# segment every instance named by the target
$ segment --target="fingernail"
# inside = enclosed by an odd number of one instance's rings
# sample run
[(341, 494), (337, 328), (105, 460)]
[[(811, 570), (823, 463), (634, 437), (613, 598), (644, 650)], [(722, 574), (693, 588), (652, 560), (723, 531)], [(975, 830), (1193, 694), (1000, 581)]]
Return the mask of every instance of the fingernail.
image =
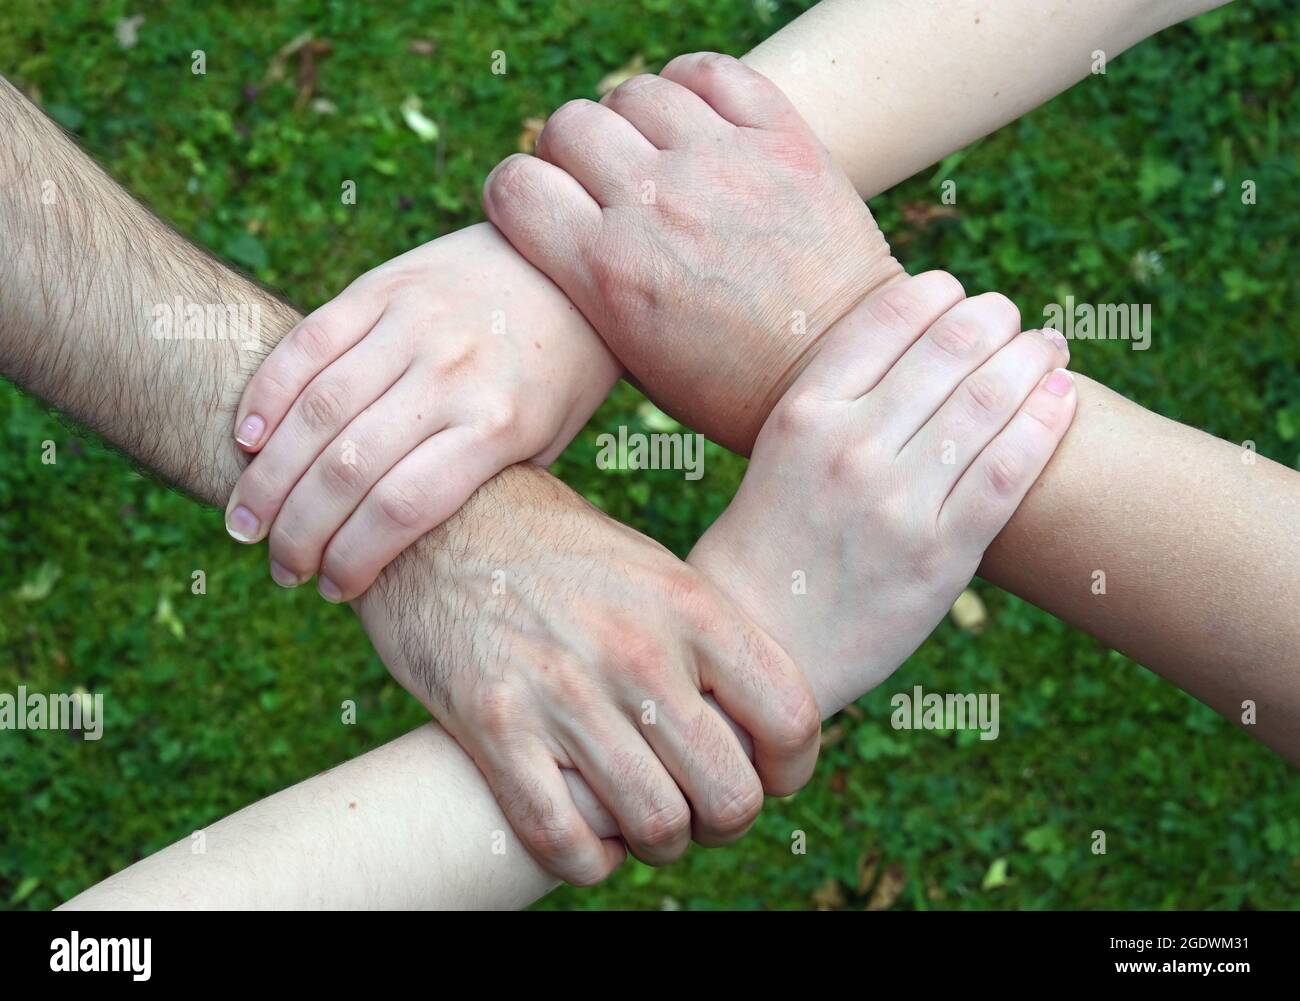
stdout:
[(254, 514), (244, 506), (240, 505), (236, 507), (227, 515), (226, 522), (227, 531), (234, 539), (242, 543), (251, 543), (257, 541), (260, 526), (260, 522)]
[(296, 587), (300, 582), (296, 574), (295, 574), (274, 560), (270, 560), (270, 572), (273, 579), (278, 585), (288, 588)]
[(1049, 392), (1060, 397), (1067, 395), (1073, 383), (1072, 375), (1067, 370), (1058, 368), (1048, 375), (1043, 384), (1045, 389)]
[(265, 421), (259, 416), (254, 414), (246, 417), (235, 436), (238, 443), (246, 447), (254, 447), (258, 445), (265, 428)]
[(1044, 336), (1060, 349), (1068, 353), (1069, 349), (1068, 342), (1061, 332), (1053, 328), (1043, 328), (1042, 332)]
[(318, 591), (324, 599), (332, 603), (339, 603), (342, 599), (341, 591), (335, 583), (327, 577), (322, 576), (318, 578)]

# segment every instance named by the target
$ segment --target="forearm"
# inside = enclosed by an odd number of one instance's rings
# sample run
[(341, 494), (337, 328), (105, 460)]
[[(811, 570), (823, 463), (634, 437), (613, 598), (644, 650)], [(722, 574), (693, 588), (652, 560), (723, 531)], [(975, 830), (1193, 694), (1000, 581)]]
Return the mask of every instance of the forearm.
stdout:
[[(133, 200), (8, 83), (0, 77), (0, 125), (8, 138), (0, 149), (0, 370), (6, 377), (80, 421), (171, 482), (211, 503), (223, 503), (243, 463), (230, 435), (230, 423), (242, 383), (258, 362), (258, 335), (270, 343), (285, 334), (297, 316), (262, 289), (204, 255)], [(200, 323), (197, 337), (186, 336), (185, 313), (188, 306), (231, 308), (250, 322), (221, 330), (222, 337), (203, 337), (211, 328)]]
[[(1257, 702), (1260, 733), (1274, 746), (1294, 748), (1295, 733), (1278, 720), (1298, 717), (1294, 682), (1282, 665), (1294, 664), (1295, 629), (1277, 631), (1297, 599), (1294, 571), (1300, 557), (1295, 541), (1279, 547), (1256, 532), (1265, 517), (1300, 521), (1293, 474), (1263, 460), (1246, 465), (1239, 450), (1151, 414), (1124, 415), (1134, 405), (1081, 378), (1080, 395), (1095, 412), (1091, 427), (1059, 447), (1083, 451), (1094, 484), (1106, 484), (1111, 473), (1148, 481), (1148, 498), (1131, 522), (1157, 524), (1166, 542), (1160, 557), (1166, 587), (1149, 590), (1147, 539), (1120, 539), (1115, 561), (1095, 567), (1077, 554), (1089, 549), (1059, 542), (1104, 531), (1087, 518), (1088, 510), (1132, 502), (1091, 492), (1086, 500), (1057, 474), (1044, 475), (1035, 494), (1062, 494), (1061, 508), (1074, 514), (1061, 524), (1035, 521), (1027, 504), (1015, 518), (1038, 546), (1066, 563), (1061, 574), (1079, 582), (1068, 595), (1091, 616), (1085, 625), (1113, 631), (1122, 646), (1159, 668), (1179, 662), (1197, 666), (1179, 681), (1226, 713), (1240, 714), (1239, 697)], [(185, 839), (76, 897), (68, 907), (99, 909), (146, 907), (519, 907), (542, 895), (554, 884), (519, 845), (477, 770), (456, 743), (432, 723), (366, 755), (260, 802), (204, 830), (205, 854), (194, 854), (194, 840)], [(1050, 608), (1061, 602), (1027, 561), (999, 546), (989, 557), (1012, 587)], [(1270, 648), (1275, 658), (1259, 672), (1244, 653), (1221, 663), (1200, 650), (1224, 645), (1219, 634), (1244, 651)], [(1181, 458), (1162, 483), (1149, 483), (1152, 464), (1173, 452)], [(1221, 536), (1197, 530), (1202, 518), (1233, 526)], [(827, 678), (809, 664), (819, 698), (826, 704)], [(1159, 497), (1184, 499), (1186, 508), (1175, 515)], [(1106, 572), (1104, 595), (1091, 592), (1098, 569)], [(1109, 434), (1110, 449), (1097, 448), (1088, 436)], [(1232, 493), (1244, 481), (1250, 494), (1240, 502)]]
[[(985, 556), (981, 575), (1081, 628), (1179, 685), (1296, 763), (1300, 761), (1300, 565), (1300, 475), (1259, 455), (1155, 414), (1084, 377), (1076, 377), (1080, 403), (1076, 419), (1039, 482)], [(1247, 715), (1244, 701), (1253, 702), (1256, 712)]]
[(870, 198), (1037, 107), (1094, 72), (1095, 51), (1110, 60), (1138, 42), (1168, 26), (1224, 4), (1224, 0), (970, 0), (824, 0), (747, 54), (743, 60), (781, 86), (865, 198)]
[(201, 831), (201, 842), (189, 836), (85, 891), (63, 906), (74, 909), (239, 908), (288, 909), (521, 908), (556, 885), (519, 844), (474, 763), (437, 724), (430, 723), (381, 747), (251, 805)]

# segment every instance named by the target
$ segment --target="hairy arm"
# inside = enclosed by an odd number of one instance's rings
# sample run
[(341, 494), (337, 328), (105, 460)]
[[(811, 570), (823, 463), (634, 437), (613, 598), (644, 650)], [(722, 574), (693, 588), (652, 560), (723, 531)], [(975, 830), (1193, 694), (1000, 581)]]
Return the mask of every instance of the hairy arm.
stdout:
[[(0, 124), (7, 138), (0, 151), (0, 369), (16, 384), (47, 400), (177, 486), (212, 504), (222, 503), (244, 464), (228, 433), (239, 388), (266, 347), (292, 327), (297, 315), (262, 289), (203, 254), (133, 200), (10, 85), (0, 77)], [(155, 326), (155, 306), (171, 311), (186, 304), (240, 307), (258, 319), (219, 338), (185, 337), (182, 325)]]

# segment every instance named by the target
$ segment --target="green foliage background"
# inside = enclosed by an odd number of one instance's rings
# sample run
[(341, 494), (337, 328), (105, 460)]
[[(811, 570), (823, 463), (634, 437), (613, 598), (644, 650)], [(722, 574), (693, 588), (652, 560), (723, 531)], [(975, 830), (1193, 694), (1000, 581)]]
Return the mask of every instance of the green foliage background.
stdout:
[[(640, 54), (652, 70), (680, 51), (710, 48), (740, 54), (809, 4), (696, 0), (516, 2), (24, 3), (0, 1), (0, 69), (31, 93), (131, 190), (192, 237), (308, 308), (323, 302), (358, 274), (414, 245), (478, 220), (481, 179), (517, 143), (523, 118), (542, 115)], [(945, 624), (890, 682), (832, 723), (817, 777), (797, 798), (772, 802), (745, 842), (655, 871), (631, 862), (601, 888), (557, 891), (540, 907), (863, 908), (870, 899), (899, 908), (1280, 908), (1300, 899), (1300, 787), (1283, 761), (1168, 684), (1032, 607), (979, 583), (991, 620), (978, 636)], [(228, 541), (218, 514), (171, 493), (5, 384), (0, 391), (5, 462), (0, 467), (0, 687), (105, 692), (107, 731), (98, 744), (55, 733), (0, 732), (0, 906), (46, 909), (136, 859), (250, 802), (419, 725), (424, 712), (389, 680), (350, 612), (270, 583), (262, 554)], [(1028, 324), (1067, 293), (1085, 301), (1154, 303), (1153, 347), (1137, 354), (1120, 342), (1075, 343), (1075, 366), (1156, 410), (1295, 466), (1300, 452), (1300, 352), (1296, 323), (1298, 21), (1291, 0), (1259, 0), (1209, 14), (1143, 44), (1056, 101), (872, 202), (909, 268), (948, 267), (972, 290), (1000, 288), (1019, 302)], [(638, 395), (623, 386), (559, 463), (556, 472), (606, 510), (683, 552), (728, 500), (743, 463), (711, 446), (703, 487), (672, 473), (613, 476), (594, 470), (595, 434), (639, 421)], [(992, 743), (968, 733), (898, 733), (888, 726), (890, 694), (921, 683), (929, 690), (1001, 692), (1002, 736)], [(331, 42), (315, 92), (336, 110), (295, 109), (294, 62), (284, 82), (262, 82), (275, 51), (304, 31)], [(958, 181), (960, 218), (921, 222), (905, 205), (937, 206), (941, 180)], [(416, 94), (441, 136), (426, 144), (402, 123), (399, 106)], [(113, 26), (142, 13), (137, 45), (122, 49)], [(358, 726), (338, 725), (341, 699), (359, 701)], [(340, 205), (341, 178), (358, 181), (358, 205)], [(208, 571), (208, 595), (189, 594), (193, 568)], [(496, 48), (510, 55), (507, 76), (487, 71)], [(41, 465), (40, 442), (58, 442), (58, 465)], [(190, 74), (191, 50), (206, 50), (207, 75)], [(791, 855), (791, 830), (807, 832), (808, 854)], [(1258, 205), (1242, 205), (1242, 181), (1258, 184)], [(1106, 856), (1089, 852), (1096, 829), (1108, 834)]]

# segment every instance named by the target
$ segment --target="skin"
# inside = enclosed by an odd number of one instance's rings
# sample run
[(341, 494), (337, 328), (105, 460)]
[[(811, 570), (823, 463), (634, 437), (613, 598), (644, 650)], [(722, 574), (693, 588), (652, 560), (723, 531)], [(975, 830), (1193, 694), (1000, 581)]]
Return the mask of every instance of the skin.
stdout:
[(758, 436), (749, 468), (735, 499), (694, 548), (689, 561), (731, 584), (736, 597), (802, 664), (817, 665), (815, 687), (825, 716), (883, 682), (923, 642), (974, 575), (987, 544), (1000, 532), (1051, 456), (1074, 415), (1076, 398), (1065, 339), (1042, 331), (1020, 332), (1017, 315), (1001, 295), (965, 297), (958, 281), (944, 272), (930, 272), (903, 281), (857, 307), (833, 328), (816, 358), (779, 402)]
[[(523, 253), (547, 271), (566, 259), (590, 262), (584, 283), (551, 274), (662, 406), (722, 442), (747, 451), (771, 407), (810, 357), (824, 331), (855, 303), (901, 277), (902, 270), (852, 187), (780, 91), (756, 73), (736, 87), (709, 85), (698, 59), (669, 64), (663, 78), (639, 77), (610, 94), (608, 109), (582, 101), (564, 106), (543, 132), (538, 152), (578, 172), (599, 200), (624, 199), (630, 229), (602, 225), (599, 239), (574, 222), (602, 215), (600, 200), (577, 205), (572, 191), (550, 191), (542, 181), (510, 202), (520, 208), (506, 219), (494, 212), (493, 191), (510, 183), (512, 160), (486, 185), (485, 204)], [(367, 360), (388, 355), (401, 327), (375, 318), (422, 315), (420, 283), (409, 278), (425, 256), (387, 266), (302, 324), (247, 389), (237, 419), (237, 436), (266, 454), (252, 463), (227, 506), (227, 523), (237, 538), (256, 539), (272, 518), (272, 574), (291, 585), (309, 576), (329, 535), (328, 550), (353, 554), (325, 568), (322, 594), (346, 598), (414, 535), (442, 519), (483, 468), (457, 467), (450, 495), (433, 469), (363, 495), (376, 479), (338, 476), (341, 446), (358, 438), (398, 442), (411, 433), (427, 448), (406, 412), (421, 405), (371, 401), (391, 375)], [(637, 704), (616, 692), (624, 655), (564, 656), (562, 671), (594, 681), (595, 699), (568, 699), (586, 715), (504, 713), (494, 701), (489, 659), (476, 658), (469, 642), (468, 662), (485, 664), (481, 673), (455, 672), (459, 692), (420, 681), (408, 686), (469, 747), (540, 851), (550, 835), (538, 815), (578, 819), (566, 802), (548, 811), (520, 790), (558, 790), (552, 770), (577, 764), (618, 816), (638, 858), (668, 862), (683, 850), (686, 828), (711, 845), (744, 830), (732, 820), (734, 745), (709, 784), (681, 748), (668, 751), (666, 772), (650, 763), (636, 737)], [(642, 177), (657, 146), (682, 145), (686, 154), (654, 174), (666, 219), (677, 192), (687, 192), (675, 221), (660, 232), (638, 224), (641, 192), (628, 179)], [(554, 681), (536, 678), (565, 637), (581, 652), (577, 634), (558, 629), (548, 655), (517, 642), (516, 688), (555, 693)], [(675, 664), (680, 679), (699, 685), (706, 654), (682, 643), (653, 654)], [(689, 288), (712, 267), (722, 294), (690, 296), (689, 314), (654, 292), (661, 287)], [(683, 226), (706, 204), (719, 204), (728, 220), (758, 220), (744, 235), (725, 225)], [(421, 335), (415, 357), (464, 359), (468, 348), (447, 348), (444, 335)], [(553, 438), (563, 416), (543, 406), (539, 435), (512, 455), (520, 459)], [(655, 774), (636, 801), (607, 802), (627, 786), (627, 769)], [(628, 754), (579, 753), (576, 737), (595, 732)], [(776, 337), (753, 337), (737, 351), (737, 332), (778, 330), (787, 316), (802, 317)], [(761, 774), (768, 793), (789, 785), (761, 754)], [(693, 199), (692, 179), (704, 174), (726, 189)], [(482, 325), (470, 310), (459, 330), (449, 324), (453, 346)], [(525, 226), (552, 237), (544, 254), (519, 236)], [(736, 716), (728, 696), (745, 689), (722, 678), (718, 698)], [(611, 358), (592, 350), (590, 370), (609, 372)], [(640, 280), (615, 269), (611, 262), (637, 261)], [(371, 460), (363, 462), (379, 473), (394, 462), (395, 453)], [(357, 421), (392, 428), (387, 434), (356, 432)], [(429, 469), (417, 450), (398, 464)], [(728, 373), (702, 387), (695, 372)], [(249, 511), (258, 528), (248, 533), (238, 524)], [(285, 491), (290, 491), (290, 510), (278, 517)], [(570, 364), (575, 381), (590, 367)], [(364, 387), (348, 404), (346, 386)], [(565, 213), (563, 218), (547, 217), (547, 204)], [(689, 823), (688, 799), (702, 819)], [(573, 178), (556, 167), (551, 182)], [(746, 282), (724, 281), (743, 268)], [(488, 377), (472, 372), (479, 386), (492, 385)], [(579, 399), (575, 385), (560, 396)]]
[[(572, 829), (594, 838), (565, 790), (560, 769), (576, 769), (614, 817), (637, 857), (656, 864), (681, 855), (692, 837), (707, 845), (732, 841), (749, 828), (762, 806), (764, 789), (792, 793), (806, 783), (816, 760), (820, 720), (810, 687), (792, 660), (736, 607), (723, 591), (663, 548), (599, 512), (535, 466), (519, 472), (527, 488), (498, 494), (494, 515), (546, 523), (544, 577), (536, 572), (540, 553), (533, 547), (520, 549), (512, 532), (484, 539), (472, 554), (459, 550), (430, 552), (439, 590), (415, 603), (384, 601), (391, 627), (371, 635), (400, 635), (405, 619), (426, 619), (430, 630), (450, 635), (449, 671), (429, 663), (421, 650), (406, 651), (376, 640), (385, 661), (413, 664), (412, 692), (434, 690), (430, 707), (482, 768), (516, 830), (565, 863)], [(790, 734), (780, 743), (755, 735), (753, 768), (740, 741), (714, 709), (717, 704), (747, 735)], [(589, 581), (612, 598), (603, 602), (572, 601), (576, 582)], [(462, 635), (449, 627), (468, 618), (478, 627)], [(666, 634), (655, 632), (676, 616), (683, 624)], [(654, 705), (653, 723), (646, 723), (646, 703)]]
[[(635, 357), (653, 342), (672, 359), (671, 371), (648, 363), (639, 371), (641, 387), (655, 400), (692, 399), (709, 427), (732, 416), (710, 410), (731, 391), (725, 357), (752, 359), (788, 349), (790, 334), (778, 317), (797, 311), (810, 317), (841, 315), (854, 306), (854, 289), (831, 280), (842, 227), (860, 227), (862, 241), (879, 235), (862, 211), (830, 213), (804, 201), (809, 187), (803, 171), (830, 170), (824, 150), (777, 88), (738, 60), (705, 52), (671, 61), (657, 84), (634, 78), (599, 105), (587, 102), (551, 119), (539, 140), (539, 157), (512, 156), (487, 179), (484, 203), (490, 218), (520, 252), (554, 279), (619, 354)], [(1037, 489), (988, 551), (981, 574), (1092, 634), (1170, 679), (1294, 761), (1300, 756), (1300, 622), (1290, 611), (1300, 599), (1300, 539), (1290, 529), (1300, 514), (1300, 479), (1294, 471), (1151, 413), (1086, 378), (1079, 378), (1080, 414)], [(770, 170), (744, 174), (754, 198), (741, 197), (716, 150), (780, 151)], [(782, 393), (789, 367), (768, 367), (735, 434), (747, 440), (753, 419), (767, 416), (759, 402)], [(813, 266), (769, 270), (754, 264), (775, 243), (786, 261), (813, 260)], [(725, 304), (775, 301), (766, 324)], [(801, 364), (816, 356), (818, 324), (809, 319)], [(689, 302), (720, 303), (697, 330)], [(839, 299), (808, 310), (806, 284)], [(890, 266), (887, 248), (880, 246), (866, 264), (876, 273)], [(598, 163), (579, 153), (604, 144), (619, 151)], [(662, 133), (663, 118), (692, 120), (692, 129)], [(634, 196), (648, 182), (658, 194), (653, 204)], [(641, 247), (673, 247), (669, 264), (662, 253), (636, 254)], [(689, 217), (708, 220), (704, 226), (682, 226)]]
[[(406, 551), (354, 607), (393, 676), (432, 710), (446, 696), (498, 713), (504, 691), (519, 705), (539, 671), (534, 655), (546, 655), (550, 684), (571, 685), (576, 671), (587, 684), (604, 673), (610, 684), (595, 697), (566, 706), (550, 745), (517, 736), (521, 752), (493, 770), (502, 807), (530, 852), (572, 883), (603, 879), (623, 858), (623, 842), (597, 836), (578, 810), (569, 785), (588, 788), (575, 774), (562, 783), (559, 767), (591, 761), (586, 747), (563, 753), (562, 722), (584, 733), (612, 733), (619, 744), (593, 765), (593, 785), (606, 791), (607, 805), (585, 793), (592, 817), (618, 816), (631, 849), (656, 862), (684, 849), (693, 828), (709, 842), (735, 838), (754, 820), (764, 789), (788, 793), (805, 781), (817, 756), (818, 718), (809, 685), (791, 661), (715, 586), (655, 543), (610, 521), (535, 465), (510, 466), (478, 491), (442, 528)], [(291, 309), (198, 251), (135, 203), (9, 85), (1, 83), (0, 122), (17, 140), (0, 148), (0, 243), (8, 252), (0, 258), (0, 371), (182, 488), (211, 503), (225, 503), (246, 460), (229, 435), (236, 404), (256, 364), (301, 318)], [(628, 694), (654, 688), (697, 715), (706, 683), (754, 738), (756, 767), (750, 766), (737, 739), (713, 726), (656, 735), (657, 747), (631, 725), (613, 731), (615, 715), (629, 719)], [(154, 304), (182, 302), (256, 305), (261, 323), (225, 338), (157, 337)], [(564, 322), (571, 310), (554, 285), (511, 252), (490, 227), (481, 227), (479, 250), (494, 246), (514, 266), (494, 269), (496, 293)], [(618, 552), (640, 575), (596, 573), (574, 553), (562, 567), (555, 560), (578, 536), (596, 551)], [(623, 621), (633, 607), (646, 641), (634, 663), (612, 629), (591, 636), (589, 623)], [(492, 304), (463, 294), (458, 307), (485, 316)], [(491, 596), (495, 572), (504, 568), (506, 588), (496, 601), (471, 598)], [(677, 776), (670, 776), (658, 753), (680, 755)], [(462, 729), (471, 747), (493, 729)], [(682, 787), (695, 797), (688, 812), (681, 808)], [(483, 254), (477, 265), (486, 272), (496, 254)], [(57, 195), (48, 204), (42, 196), (48, 181)]]
[[(1216, 0), (1014, 0), (992, 5), (973, 0), (917, 0), (904, 5), (881, 0), (825, 0), (748, 53), (744, 61), (778, 84), (864, 197), (872, 196), (1021, 115), (1094, 72), (1098, 51), (1112, 60), (1135, 43), (1172, 24), (1222, 4)], [(755, 407), (732, 358), (732, 387), (717, 407), (693, 412), (687, 422), (745, 450), (777, 395)], [(284, 413), (320, 368), (278, 387), (254, 384), (241, 403), (238, 428), (255, 416), (263, 427), (259, 443), (270, 435), (261, 412)], [(348, 578), (343, 597), (360, 593), (398, 542), (383, 536), (371, 552), (349, 553), (326, 579)], [(427, 290), (442, 281), (437, 269), (425, 268), (424, 281), (409, 284), (409, 294), (379, 295), (385, 301), (359, 303), (359, 313), (373, 315), (385, 305), (427, 305)], [(688, 363), (660, 382), (687, 385), (701, 366)], [(790, 366), (790, 341), (770, 357), (773, 372)], [(283, 487), (257, 518), (269, 525), (287, 488)], [(362, 323), (338, 335), (350, 344), (369, 327)], [(406, 275), (417, 261), (406, 255), (390, 264)], [(845, 275), (843, 280), (868, 288), (871, 279)], [(687, 406), (692, 394), (679, 388), (678, 409)], [(748, 443), (732, 429), (742, 423), (749, 428)], [(588, 362), (604, 373), (611, 360), (597, 361)], [(314, 570), (309, 551), (301, 566)], [(761, 365), (754, 365), (760, 382), (766, 378)], [(371, 274), (379, 277), (391, 266), (386, 264)], [(530, 397), (530, 409), (544, 404)], [(640, 368), (635, 354), (628, 367)]]
[[(618, 368), (588, 329), (575, 336), (564, 324), (530, 323), (527, 318), (550, 303), (527, 282), (513, 284), (524, 293), (512, 299), (498, 294), (499, 275), (476, 266), (499, 245), (492, 227), (476, 226), (423, 245), (354, 281), (338, 298), (311, 313), (278, 344), (251, 379), (244, 396), (255, 412), (240, 418), (235, 440), (246, 450), (263, 454), (241, 477), (227, 505), (226, 522), (237, 541), (252, 543), (268, 537), (272, 577), (283, 586), (295, 586), (320, 573), (318, 589), (335, 602), (362, 594), (393, 558), (460, 508), (471, 493), (503, 468), (532, 458), (543, 466), (557, 457), (618, 378)], [(594, 359), (601, 362), (580, 381), (569, 374)], [(441, 276), (438, 285), (427, 281), (430, 272)]]
[[(212, 415), (208, 412), (194, 408), (192, 396), (196, 391), (205, 403), (214, 399), (210, 392), (220, 389), (220, 382), (213, 380), (195, 390), (187, 386), (178, 392), (162, 392), (151, 398), (148, 393), (141, 393), (138, 398), (151, 400), (154, 405), (150, 414), (125, 420), (102, 420), (102, 426), (120, 441), (124, 438), (135, 438), (133, 444), (139, 452), (149, 454), (159, 468), (180, 471), (179, 479), (188, 484), (190, 489), (206, 490), (215, 499), (223, 499), (233, 476), (224, 482), (224, 486), (192, 486), (194, 480), (187, 477), (193, 467), (212, 463), (218, 475), (215, 482), (222, 483), (221, 477), (239, 466), (220, 446), (204, 449), (202, 441), (187, 440), (190, 427), (205, 428)], [(877, 155), (887, 161), (902, 159), (893, 156), (892, 139), (910, 130), (925, 129), (924, 121), (889, 120), (890, 108), (897, 106), (882, 100), (873, 100), (870, 86), (862, 90), (862, 81), (857, 82), (859, 99), (852, 108), (875, 107), (884, 119), (884, 126), (873, 141)], [(1132, 40), (1159, 27), (1158, 19), (1150, 20), (1143, 16), (1146, 6), (1134, 11), (1132, 5), (1096, 5), (1103, 30), (1116, 24), (1116, 18), (1101, 14), (1103, 9), (1111, 11), (1128, 6), (1130, 15), (1137, 14), (1124, 23), (1124, 31), (1119, 33), (1117, 43), (1108, 49), (1113, 53), (1119, 51), (1125, 38)], [(969, 37), (963, 39), (965, 56), (970, 62), (970, 69), (981, 67), (1015, 66), (1014, 53), (1000, 51), (997, 37), (981, 38), (979, 46)], [(898, 53), (900, 59), (925, 54), (916, 51), (927, 43), (922, 33), (909, 30), (900, 31), (896, 25), (893, 35), (877, 37), (876, 42), (892, 53)], [(1000, 106), (992, 111), (984, 99), (976, 100), (972, 97), (971, 102), (965, 109), (965, 122), (967, 126), (988, 129), (999, 124), (1007, 110)], [(1074, 43), (1073, 26), (1066, 24), (1060, 32), (1045, 30), (1041, 37), (1043, 44), (1037, 51), (1036, 59), (1055, 46), (1062, 52), (1068, 52)], [(882, 5), (863, 4), (849, 9), (841, 8), (849, 18), (836, 24), (830, 37), (845, 38), (863, 22), (854, 22), (852, 16), (858, 12), (865, 14), (879, 11)], [(173, 414), (177, 417), (175, 438), (160, 441), (155, 434), (138, 435), (139, 425), (145, 421), (164, 421), (164, 427)], [(437, 650), (444, 638), (433, 635), (414, 642), (413, 649)], [(1022, 556), (1022, 566), (1025, 573), (1035, 573), (1042, 569), (1032, 552)], [(953, 114), (962, 114), (961, 107), (964, 92), (948, 95), (948, 106), (954, 109)], [(56, 353), (42, 356), (35, 366), (38, 371), (45, 366), (57, 365), (61, 355)], [(1055, 73), (1045, 77), (1044, 89), (1038, 93), (1037, 99), (1045, 98), (1053, 92), (1049, 88), (1057, 85)], [(503, 251), (498, 251), (483, 261), (485, 267), (500, 267), (504, 260)], [(1071, 496), (1064, 503), (1058, 502), (1057, 511), (1067, 516), (1070, 508), (1075, 505)], [(1027, 23), (1033, 23), (1038, 7), (1033, 6), (1021, 12)], [(225, 397), (218, 391), (215, 397), (218, 406), (230, 407), (230, 397)], [(489, 511), (493, 503), (491, 498), (494, 487), (485, 494), (482, 502)], [(457, 526), (458, 532), (469, 525), (468, 519), (476, 512), (481, 513), (484, 509), (476, 506), (473, 511), (467, 510), (467, 524)], [(1261, 507), (1278, 500), (1278, 493), (1274, 492), (1272, 496), (1260, 499)], [(524, 530), (520, 535), (522, 544), (527, 545), (534, 537)], [(428, 587), (429, 582), (420, 579), (418, 571), (414, 575), (415, 586)], [(96, 406), (90, 405), (83, 410), (94, 418), (97, 414)], [(795, 82), (792, 78), (780, 81), (788, 89), (793, 89)], [(816, 80), (804, 81), (805, 88), (816, 89)], [(539, 320), (548, 317), (551, 313), (545, 309), (537, 314)], [(423, 546), (411, 558), (416, 559), (427, 553)], [(906, 78), (906, 71), (895, 69), (901, 82)], [(93, 383), (91, 390), (77, 390), (94, 399)], [(1031, 81), (1037, 79), (1034, 73), (1024, 74), (1023, 79)], [(850, 82), (842, 77), (836, 79), (841, 86)], [(93, 351), (95, 347), (94, 341), (83, 336), (80, 340), (88, 340)], [(201, 297), (201, 292), (193, 297), (198, 301), (211, 301)], [(202, 478), (206, 479), (211, 470), (201, 470)], [(1132, 553), (1140, 553), (1141, 549), (1139, 545), (1131, 548)], [(784, 31), (774, 44), (789, 36)], [(559, 316), (559, 309), (568, 310), (568, 306), (556, 308), (554, 315)], [(1138, 581), (1142, 579), (1140, 571), (1131, 579)], [(806, 102), (800, 100), (801, 107), (807, 111)], [(1152, 467), (1148, 466), (1144, 474), (1149, 476)], [(199, 285), (200, 289), (207, 290), (211, 286)], [(111, 364), (112, 358), (107, 356), (103, 359)], [(176, 355), (181, 356), (187, 353), (177, 350)], [(470, 504), (476, 505), (477, 494)], [(1049, 64), (1056, 65), (1056, 61), (1048, 59)], [(1045, 29), (1051, 29), (1053, 25), (1045, 25)], [(772, 52), (770, 44), (764, 48)], [(227, 415), (231, 412), (226, 409), (223, 413)], [(892, 81), (896, 78), (892, 75), (888, 78)], [(150, 357), (151, 362), (156, 361), (155, 357)], [(1139, 627), (1135, 618), (1134, 627)], [(1041, 490), (1034, 493), (1036, 498)], [(970, 123), (980, 123), (977, 127)], [(903, 25), (909, 29), (914, 26)], [(1266, 610), (1262, 615), (1267, 618)], [(1194, 436), (1195, 432), (1186, 432)]]
[[(1099, 52), (1111, 63), (1130, 47), (1165, 28), (1225, 4), (1225, 0), (921, 0), (824, 0), (745, 55), (742, 61), (779, 85), (865, 199), (876, 195), (1043, 104), (1047, 98), (1093, 76)], [(1104, 76), (1090, 83), (1110, 85)]]
[[(498, 166), (484, 183), (484, 210), (520, 253), (549, 274), (595, 327), (635, 380), (665, 411), (731, 449), (748, 454), (766, 416), (806, 363), (818, 340), (850, 307), (904, 274), (865, 205), (798, 113), (774, 84), (732, 60), (738, 77), (718, 87), (687, 77), (696, 56), (672, 61), (659, 76), (643, 74), (621, 84), (600, 103), (572, 100), (553, 113), (537, 142), (537, 156), (513, 155)], [(742, 264), (735, 245), (751, 255)]]
[[(1007, 315), (994, 297), (966, 300), (952, 277), (935, 272), (909, 280), (889, 293), (935, 324), (864, 306), (833, 330), (826, 350), (780, 403), (761, 435), (740, 493), (691, 554), (691, 562), (738, 586), (744, 604), (809, 655), (810, 675), (820, 708), (827, 716), (890, 673), (944, 614), (979, 559), (980, 546), (995, 534), (1024, 496), (1067, 427), (1077, 401), (1069, 375), (1056, 366), (1063, 349), (1037, 332), (1018, 335), (1006, 328)], [(195, 855), (189, 839), (157, 853), (66, 903), (68, 909), (192, 907), (520, 907), (554, 885), (506, 831), (482, 777), (455, 743), (431, 725), (241, 811), (204, 831), (205, 854)], [(960, 418), (964, 461), (944, 466), (911, 443), (954, 432), (953, 411), (965, 414), (971, 378), (986, 377), (991, 366), (1017, 388), (1007, 411)], [(953, 302), (985, 336), (962, 360), (933, 349)], [(916, 379), (932, 390), (908, 408), (894, 405), (895, 382)], [(795, 597), (787, 586), (791, 559), (808, 572), (810, 592)], [(807, 524), (808, 501), (815, 501), (819, 521)]]

